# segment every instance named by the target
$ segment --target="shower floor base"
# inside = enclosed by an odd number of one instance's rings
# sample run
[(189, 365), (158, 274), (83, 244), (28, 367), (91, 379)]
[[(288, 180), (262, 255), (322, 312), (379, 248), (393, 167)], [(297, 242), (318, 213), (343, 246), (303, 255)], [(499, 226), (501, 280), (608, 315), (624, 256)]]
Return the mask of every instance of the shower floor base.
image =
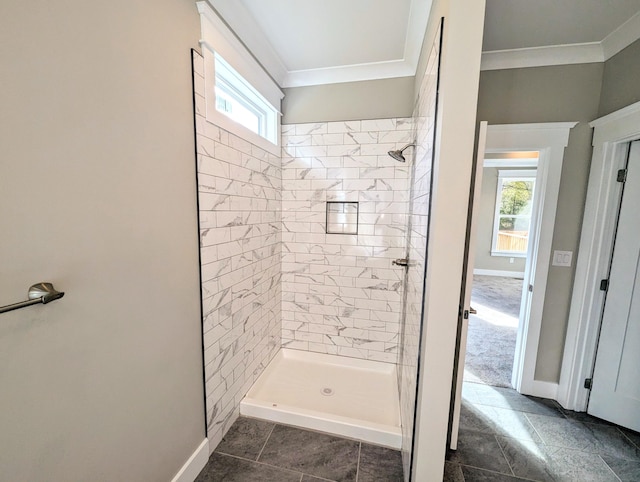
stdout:
[(242, 415), (315, 430), (356, 439), (400, 450), (402, 439), (398, 398), (398, 391), (395, 365), (390, 364), (288, 349), (281, 349), (249, 391), (239, 406)]

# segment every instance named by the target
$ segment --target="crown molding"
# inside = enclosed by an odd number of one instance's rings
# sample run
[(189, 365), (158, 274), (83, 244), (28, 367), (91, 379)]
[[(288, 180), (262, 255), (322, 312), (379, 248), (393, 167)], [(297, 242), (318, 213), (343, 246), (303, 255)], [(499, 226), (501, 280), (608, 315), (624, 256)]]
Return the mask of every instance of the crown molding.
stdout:
[[(433, 0), (412, 0), (408, 22), (403, 59), (316, 69), (289, 71), (280, 57), (249, 11), (239, 0), (206, 0), (217, 11), (238, 38), (275, 81), (280, 86), (284, 88), (403, 77), (415, 75), (423, 40), (425, 30)], [(548, 46), (506, 50), (486, 51), (482, 53), (481, 71), (562, 65), (604, 62), (640, 38), (640, 11), (600, 42)]]
[(494, 51), (482, 52), (481, 71), (560, 65), (601, 62), (605, 60), (600, 41), (591, 43), (573, 44)]
[(548, 46), (506, 50), (486, 51), (482, 53), (481, 70), (484, 71), (546, 66), (604, 62), (618, 53), (631, 44), (640, 39), (640, 12), (638, 12), (601, 41), (596, 42)]
[(433, 0), (411, 0), (407, 29), (407, 34), (405, 40), (404, 58), (412, 67), (413, 72), (407, 75), (415, 75), (423, 44)]
[(403, 58), (386, 61), (305, 70), (289, 71), (284, 63), (250, 12), (239, 0), (206, 0), (219, 15), (236, 36), (276, 82), (283, 88), (393, 78), (411, 76), (415, 76), (431, 6), (434, 0), (411, 0)]
[(601, 42), (605, 60), (609, 59), (640, 38), (640, 12), (638, 12), (628, 20), (602, 40)]
[(261, 65), (279, 86), (282, 86), (288, 71), (282, 60), (252, 15), (240, 1), (234, 0), (207, 0), (208, 3), (237, 38), (251, 54)]
[(283, 88), (350, 82), (382, 79), (411, 76), (415, 75), (417, 65), (405, 60), (390, 61), (348, 65), (328, 68), (292, 71), (288, 73), (283, 84)]

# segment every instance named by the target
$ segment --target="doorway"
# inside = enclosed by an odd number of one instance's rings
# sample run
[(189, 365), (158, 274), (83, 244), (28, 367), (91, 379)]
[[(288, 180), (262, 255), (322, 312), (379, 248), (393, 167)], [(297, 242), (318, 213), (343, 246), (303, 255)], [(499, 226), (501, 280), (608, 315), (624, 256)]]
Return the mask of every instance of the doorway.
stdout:
[(469, 323), (463, 381), (473, 383), (478, 383), (498, 387), (512, 388), (511, 383), (519, 317), (522, 288), (522, 279), (481, 275), (474, 275)]
[(527, 253), (530, 258), (525, 267), (522, 297), (520, 313), (526, 315), (519, 319), (512, 376), (512, 387), (521, 393), (545, 398), (556, 399), (558, 392), (558, 384), (534, 379), (542, 321), (542, 314), (551, 254), (551, 249), (564, 152), (567, 145), (570, 130), (578, 123), (574, 122), (558, 123), (496, 125), (489, 126), (483, 121), (480, 126), (477, 142), (477, 155), (474, 171), (474, 179), (470, 191), (464, 266), (461, 281), (456, 363), (454, 369), (449, 429), (449, 444), (452, 449), (456, 449), (461, 409), (465, 353), (471, 297), (471, 281), (473, 274), (475, 247), (475, 233), (477, 207), (480, 191), (482, 170), (477, 167), (484, 164), (484, 153), (504, 153), (518, 151), (535, 151), (539, 152), (536, 182), (539, 195), (534, 198), (532, 225), (536, 226), (535, 233), (528, 241)]
[(538, 218), (536, 210), (536, 178), (539, 152), (510, 152), (485, 154), (483, 162), (480, 191), (475, 220), (476, 232), (472, 291), (464, 373), (464, 381), (508, 388), (512, 388), (512, 377), (519, 322), (524, 317), (528, 317), (528, 313), (521, 313), (523, 307), (522, 298), (524, 273), (528, 260), (532, 259), (528, 254), (529, 239), (537, 237), (535, 231), (539, 226), (531, 221)]
[(512, 387), (523, 394), (553, 399), (557, 397), (558, 384), (535, 380), (535, 373), (549, 266), (551, 259), (551, 249), (564, 151), (568, 143), (569, 132), (577, 123), (573, 122), (565, 123), (490, 125), (483, 121), (480, 125), (477, 141), (477, 155), (474, 170), (474, 178), (470, 191), (464, 265), (461, 281), (456, 362), (455, 361), (449, 427), (449, 447), (456, 450), (461, 411), (466, 341), (467, 337), (475, 250), (476, 225), (482, 173), (478, 167), (484, 164), (484, 153), (506, 153), (516, 151), (535, 151), (539, 153), (536, 174), (536, 183), (539, 195), (534, 198), (531, 224), (536, 227), (532, 232), (527, 248), (528, 261), (525, 266), (522, 295), (521, 308), (515, 347), (512, 380)]

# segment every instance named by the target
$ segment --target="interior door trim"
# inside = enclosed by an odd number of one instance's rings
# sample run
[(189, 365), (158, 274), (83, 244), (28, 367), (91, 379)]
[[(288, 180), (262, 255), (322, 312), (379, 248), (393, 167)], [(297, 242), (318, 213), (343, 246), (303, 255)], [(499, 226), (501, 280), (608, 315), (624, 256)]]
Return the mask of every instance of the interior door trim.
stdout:
[(536, 288), (530, 296), (528, 292), (523, 293), (523, 302), (527, 296), (529, 309), (521, 309), (514, 361), (512, 384), (518, 392), (541, 397), (556, 399), (558, 384), (535, 380), (535, 375), (546, 287), (551, 256), (551, 252), (564, 150), (568, 143), (569, 132), (578, 122), (488, 125), (485, 153), (494, 153), (521, 151), (539, 151), (539, 158), (536, 182), (535, 219), (532, 219), (532, 235), (530, 240), (525, 279)]
[(598, 331), (604, 298), (600, 286), (601, 280), (607, 277), (621, 185), (615, 182), (618, 170), (625, 166), (628, 142), (640, 139), (640, 101), (629, 106), (595, 120), (589, 124), (594, 130), (592, 159), (575, 275), (557, 400), (565, 408), (578, 411), (586, 411), (589, 391), (583, 387), (585, 379), (589, 377), (594, 363)]

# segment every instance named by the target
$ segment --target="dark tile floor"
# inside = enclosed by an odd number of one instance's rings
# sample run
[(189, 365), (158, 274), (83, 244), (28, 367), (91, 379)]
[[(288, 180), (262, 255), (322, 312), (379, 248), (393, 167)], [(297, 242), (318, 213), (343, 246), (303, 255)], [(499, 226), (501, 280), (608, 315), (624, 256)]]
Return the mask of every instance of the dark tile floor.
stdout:
[(567, 411), (554, 401), (520, 395), (515, 390), (474, 383), (464, 382), (463, 401), (458, 450), (448, 452), (444, 480), (449, 482), (510, 481), (526, 480), (533, 481), (570, 481), (583, 482), (590, 481), (635, 482), (640, 481), (640, 434), (616, 426), (583, 413)]
[[(458, 449), (447, 454), (444, 482), (568, 481), (573, 482), (640, 482), (640, 434), (616, 426), (588, 415), (564, 410), (554, 401), (524, 396), (511, 389), (465, 382)], [(342, 482), (403, 482), (400, 452), (356, 441), (254, 419), (241, 417), (236, 421), (210, 458), (195, 482)]]
[(199, 475), (195, 482), (319, 482), (323, 481), (348, 482), (403, 482), (401, 455), (398, 451), (325, 434), (254, 419), (240, 417), (233, 425), (210, 458), (208, 463)]

